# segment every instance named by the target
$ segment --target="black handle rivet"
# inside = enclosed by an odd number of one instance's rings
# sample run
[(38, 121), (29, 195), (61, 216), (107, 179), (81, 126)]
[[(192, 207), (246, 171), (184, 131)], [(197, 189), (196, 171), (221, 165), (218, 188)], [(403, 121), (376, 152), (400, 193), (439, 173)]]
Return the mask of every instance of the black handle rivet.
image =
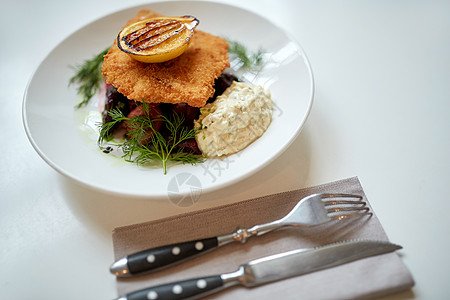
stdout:
[(204, 248), (204, 244), (201, 242), (196, 242), (195, 245), (196, 250), (200, 251)]
[(179, 255), (181, 251), (182, 250), (178, 247), (174, 247), (172, 250), (172, 254), (175, 255)]
[(147, 293), (147, 299), (150, 300), (154, 300), (158, 299), (158, 295), (155, 291), (151, 291)]
[(148, 263), (152, 263), (155, 262), (155, 255), (151, 254), (147, 256), (146, 259)]
[(174, 285), (172, 289), (172, 292), (175, 294), (181, 294), (183, 291), (183, 289), (181, 285)]
[(206, 280), (202, 279), (201, 279), (197, 281), (196, 284), (199, 289), (202, 289), (206, 288), (207, 284)]

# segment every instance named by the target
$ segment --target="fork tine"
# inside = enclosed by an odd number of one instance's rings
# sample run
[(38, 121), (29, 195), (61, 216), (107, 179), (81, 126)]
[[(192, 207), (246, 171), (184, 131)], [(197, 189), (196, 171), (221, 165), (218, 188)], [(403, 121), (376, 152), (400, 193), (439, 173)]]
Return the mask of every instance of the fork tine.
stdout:
[[(365, 206), (366, 202), (362, 201), (363, 196), (352, 194), (323, 194), (322, 201), (325, 207), (336, 205), (358, 205)], [(339, 200), (335, 200), (336, 198), (341, 199)]]
[(329, 216), (331, 219), (338, 220), (346, 219), (356, 217), (368, 216), (372, 216), (374, 214), (371, 212), (359, 213), (358, 211), (358, 213), (344, 214), (337, 215), (333, 216)]
[(338, 193), (334, 194), (328, 193), (323, 193), (325, 194), (321, 194), (323, 201), (326, 201), (327, 199), (338, 198), (351, 198), (362, 199), (363, 197), (359, 195), (354, 194)]
[(337, 220), (347, 219), (349, 218), (366, 216), (371, 216), (374, 214), (370, 211), (369, 207), (365, 206), (366, 202), (361, 201), (363, 202), (355, 202), (358, 204), (352, 204), (345, 206), (330, 207), (328, 206), (327, 210), (327, 214), (329, 218)]
[(360, 212), (364, 213), (369, 211), (369, 208), (367, 207), (337, 207), (335, 208), (328, 208), (327, 211), (330, 215), (330, 213), (347, 212), (356, 212), (354, 213)]
[[(367, 215), (371, 216), (373, 215), (370, 210), (366, 205), (366, 201), (362, 201), (363, 197), (359, 195), (351, 194), (339, 194), (322, 194), (322, 201), (324, 206), (327, 210), (327, 214), (329, 218), (339, 220), (356, 217), (359, 217)], [(336, 198), (340, 198), (339, 200)]]
[(361, 205), (365, 206), (367, 202), (361, 201), (361, 199), (357, 201), (349, 200), (337, 200), (323, 201), (325, 206), (340, 205)]

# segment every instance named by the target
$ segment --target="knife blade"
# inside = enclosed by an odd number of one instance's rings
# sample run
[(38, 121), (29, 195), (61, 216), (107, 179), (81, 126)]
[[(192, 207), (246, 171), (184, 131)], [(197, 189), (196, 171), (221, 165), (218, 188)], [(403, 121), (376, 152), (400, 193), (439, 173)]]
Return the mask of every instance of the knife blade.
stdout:
[(243, 285), (245, 287), (251, 287), (313, 272), (337, 266), (367, 257), (388, 253), (402, 248), (401, 246), (384, 241), (364, 240), (349, 240), (312, 248), (294, 250), (265, 257), (253, 260), (247, 263), (242, 265), (234, 272), (204, 277), (195, 278), (151, 287), (130, 293), (116, 300), (141, 300), (156, 299), (160, 300), (171, 299), (196, 299), (213, 293), (237, 284)]

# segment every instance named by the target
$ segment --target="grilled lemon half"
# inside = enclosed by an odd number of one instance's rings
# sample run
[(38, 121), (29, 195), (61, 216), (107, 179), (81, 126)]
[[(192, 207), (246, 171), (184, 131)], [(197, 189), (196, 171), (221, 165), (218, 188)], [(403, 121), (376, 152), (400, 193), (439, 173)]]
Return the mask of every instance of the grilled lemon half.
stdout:
[(199, 24), (199, 20), (191, 16), (184, 16), (182, 17), (159, 17), (142, 20), (124, 27), (117, 37), (117, 44), (120, 49), (136, 60), (147, 63), (158, 63), (167, 61), (175, 58), (181, 55), (189, 46), (191, 42), (195, 27)]

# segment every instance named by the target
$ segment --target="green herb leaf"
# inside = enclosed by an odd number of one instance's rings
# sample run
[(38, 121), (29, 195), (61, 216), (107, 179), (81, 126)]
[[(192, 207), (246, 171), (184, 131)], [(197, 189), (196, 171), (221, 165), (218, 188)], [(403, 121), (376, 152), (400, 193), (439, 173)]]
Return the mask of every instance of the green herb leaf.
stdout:
[[(112, 122), (100, 125), (100, 133), (98, 143), (101, 148), (104, 142), (111, 139), (111, 129), (119, 122), (125, 121), (129, 122), (131, 128), (128, 133), (128, 139), (122, 143), (117, 143), (116, 146), (120, 148), (124, 153), (123, 158), (127, 161), (136, 163), (142, 165), (155, 161), (161, 161), (164, 174), (167, 174), (167, 164), (169, 161), (193, 164), (199, 163), (204, 161), (204, 157), (196, 154), (184, 151), (184, 149), (178, 146), (182, 142), (195, 137), (197, 130), (187, 128), (183, 125), (184, 117), (177, 114), (170, 118), (162, 116), (156, 120), (162, 121), (169, 132), (167, 139), (158, 131), (153, 128), (152, 124), (155, 120), (150, 119), (147, 114), (130, 118), (125, 117), (122, 112), (116, 110), (112, 110), (108, 113), (112, 117)], [(149, 131), (151, 136), (148, 144), (143, 144), (142, 141), (149, 136)], [(143, 111), (149, 111), (148, 104), (143, 103)]]
[(76, 108), (79, 108), (89, 103), (90, 99), (97, 93), (100, 88), (100, 85), (103, 79), (101, 69), (104, 55), (109, 51), (109, 47), (103, 51), (92, 58), (93, 59), (86, 60), (81, 64), (72, 68), (75, 70), (75, 75), (71, 77), (69, 81), (69, 85), (76, 84), (78, 85), (77, 90), (78, 95), (82, 96), (82, 101), (76, 105)]
[(249, 53), (246, 47), (242, 44), (236, 41), (231, 40), (227, 40), (229, 47), (228, 51), (230, 55), (233, 59), (239, 59), (244, 67), (248, 70), (253, 70), (261, 66), (263, 62), (264, 51), (260, 47), (255, 53)]
[(100, 147), (106, 141), (108, 141), (112, 139), (112, 130), (116, 125), (117, 124), (128, 119), (128, 118), (125, 117), (121, 111), (116, 109), (112, 109), (108, 114), (112, 117), (112, 121), (104, 124), (100, 124), (99, 126), (100, 128), (98, 142), (97, 142)]

